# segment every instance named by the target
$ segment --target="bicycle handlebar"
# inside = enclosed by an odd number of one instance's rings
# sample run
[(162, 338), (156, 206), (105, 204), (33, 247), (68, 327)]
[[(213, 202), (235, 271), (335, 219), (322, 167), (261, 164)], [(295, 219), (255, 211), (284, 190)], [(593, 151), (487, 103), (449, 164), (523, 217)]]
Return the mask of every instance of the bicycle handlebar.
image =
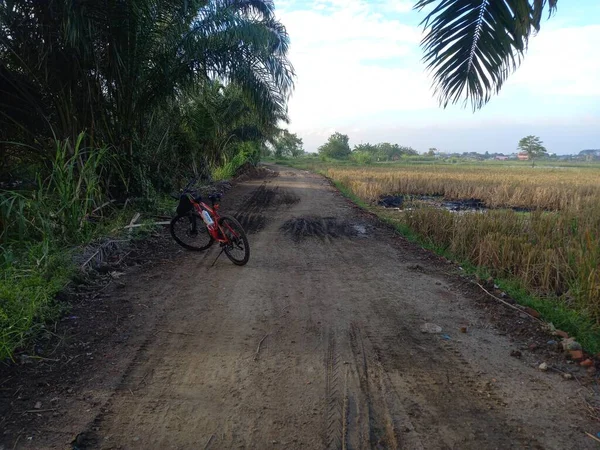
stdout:
[[(191, 178), (187, 185), (177, 194), (170, 194), (170, 196), (176, 200), (179, 200), (183, 194), (191, 194), (195, 198), (197, 197), (195, 192), (191, 188), (198, 180), (201, 177), (198, 176)], [(209, 200), (214, 204), (216, 200), (217, 201), (221, 199), (222, 193), (214, 192), (208, 196)]]

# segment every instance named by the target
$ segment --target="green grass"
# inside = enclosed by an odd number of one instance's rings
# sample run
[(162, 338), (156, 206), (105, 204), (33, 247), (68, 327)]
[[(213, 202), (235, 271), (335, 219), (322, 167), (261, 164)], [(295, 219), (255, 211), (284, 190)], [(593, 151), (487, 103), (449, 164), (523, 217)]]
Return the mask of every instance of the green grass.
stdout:
[(114, 172), (119, 172), (119, 167), (109, 160), (104, 149), (87, 149), (80, 147), (84, 136), (80, 135), (76, 142), (72, 144), (68, 141), (57, 141), (55, 158), (50, 173), (38, 172), (36, 187), (26, 190), (15, 191), (7, 190), (0, 193), (0, 360), (11, 357), (16, 349), (25, 348), (45, 326), (65, 312), (66, 305), (56, 300), (57, 294), (64, 289), (79, 269), (74, 262), (75, 253), (101, 236), (117, 237), (123, 233), (134, 238), (143, 236), (147, 231), (146, 227), (135, 228), (130, 234), (122, 229), (136, 212), (150, 212), (157, 214), (174, 210), (175, 202), (162, 197), (130, 202), (127, 208), (116, 207), (106, 199), (101, 177), (109, 164)]

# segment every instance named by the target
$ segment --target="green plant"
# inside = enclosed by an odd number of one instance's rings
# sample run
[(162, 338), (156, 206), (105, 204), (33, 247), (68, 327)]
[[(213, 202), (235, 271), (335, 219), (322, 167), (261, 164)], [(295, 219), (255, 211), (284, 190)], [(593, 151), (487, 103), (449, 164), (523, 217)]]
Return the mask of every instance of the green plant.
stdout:
[(349, 136), (336, 132), (330, 136), (327, 142), (317, 149), (322, 158), (343, 159), (350, 157), (351, 151), (349, 144)]
[(362, 151), (356, 151), (356, 150), (351, 153), (350, 158), (350, 159), (358, 164), (363, 165), (367, 165), (372, 163), (373, 161), (373, 157), (370, 153)]

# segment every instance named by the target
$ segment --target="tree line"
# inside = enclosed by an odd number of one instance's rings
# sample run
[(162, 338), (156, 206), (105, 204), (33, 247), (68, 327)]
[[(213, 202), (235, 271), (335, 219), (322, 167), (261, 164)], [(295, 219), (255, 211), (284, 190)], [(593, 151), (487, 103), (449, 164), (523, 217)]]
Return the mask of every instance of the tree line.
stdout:
[(398, 159), (404, 156), (411, 156), (418, 155), (418, 151), (410, 147), (393, 144), (386, 142), (376, 144), (364, 143), (356, 145), (351, 149), (348, 135), (337, 132), (329, 137), (326, 143), (322, 145), (318, 148), (318, 152), (321, 157), (341, 160), (350, 158), (360, 163), (369, 163), (375, 161), (390, 161)]
[(71, 153), (80, 133), (84, 132), (83, 146), (87, 154), (106, 148), (111, 157), (104, 160), (120, 168), (106, 171), (105, 188), (116, 195), (127, 191), (141, 193), (149, 186), (168, 189), (178, 175), (202, 170), (208, 165), (225, 163), (241, 151), (254, 156), (279, 132), (278, 124), (287, 121), (287, 100), (293, 88), (294, 71), (288, 59), (289, 38), (284, 26), (275, 18), (273, 1), (213, 0), (130, 0), (124, 2), (90, 1), (65, 2), (61, 1), (8, 0), (0, 3), (0, 179), (34, 177), (36, 171), (44, 172), (55, 160), (55, 142), (69, 143)]

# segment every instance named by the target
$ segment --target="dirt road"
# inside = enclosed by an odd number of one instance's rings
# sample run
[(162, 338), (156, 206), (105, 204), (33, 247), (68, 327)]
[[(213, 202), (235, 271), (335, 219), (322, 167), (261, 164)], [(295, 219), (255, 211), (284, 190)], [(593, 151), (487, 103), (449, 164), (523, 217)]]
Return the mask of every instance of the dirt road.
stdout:
[[(72, 448), (175, 449), (516, 449), (585, 449), (599, 445), (584, 435), (584, 431), (596, 432), (577, 404), (577, 382), (537, 370), (535, 357), (517, 359), (509, 355), (520, 343), (494, 329), (484, 312), (463, 291), (448, 267), (430, 262), (431, 258), (352, 206), (320, 176), (280, 167), (280, 176), (240, 183), (228, 197), (238, 199), (224, 208), (236, 211), (250, 231), (251, 259), (246, 267), (233, 266), (224, 256), (211, 268), (217, 247), (204, 254), (182, 252), (172, 263), (128, 279), (128, 287), (117, 294), (152, 309), (133, 338), (99, 377), (113, 382), (90, 382), (93, 405), (85, 409), (75, 402), (69, 414), (54, 420), (32, 442), (20, 441), (24, 447), (66, 446), (77, 435)], [(424, 323), (435, 323), (444, 329), (441, 333), (422, 333)], [(458, 331), (462, 325), (470, 327), (466, 335)]]

